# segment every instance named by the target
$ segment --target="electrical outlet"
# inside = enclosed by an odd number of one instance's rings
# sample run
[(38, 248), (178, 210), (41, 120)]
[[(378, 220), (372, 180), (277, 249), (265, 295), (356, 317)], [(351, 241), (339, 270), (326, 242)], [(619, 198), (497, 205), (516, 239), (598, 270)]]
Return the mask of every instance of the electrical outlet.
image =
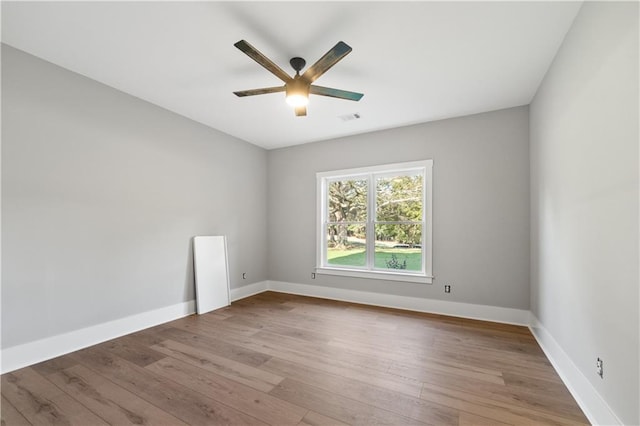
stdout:
[(596, 369), (597, 374), (602, 378), (603, 378), (603, 360), (599, 358), (597, 358)]
[(316, 273), (314, 272), (311, 273), (311, 278), (314, 279), (316, 279)]
[(451, 293), (451, 285), (445, 285), (444, 288), (445, 293)]
[(247, 276), (246, 272), (244, 273), (242, 273), (242, 279), (246, 279), (246, 274)]

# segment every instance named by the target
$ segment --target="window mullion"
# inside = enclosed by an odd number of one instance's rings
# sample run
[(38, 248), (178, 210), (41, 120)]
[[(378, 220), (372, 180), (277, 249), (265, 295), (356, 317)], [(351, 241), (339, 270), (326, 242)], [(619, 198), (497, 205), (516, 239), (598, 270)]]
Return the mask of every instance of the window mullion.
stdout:
[(376, 193), (375, 180), (373, 175), (369, 173), (368, 178), (367, 205), (368, 206), (367, 217), (367, 268), (371, 270), (375, 267), (375, 216), (376, 212), (375, 208), (376, 198), (375, 199)]

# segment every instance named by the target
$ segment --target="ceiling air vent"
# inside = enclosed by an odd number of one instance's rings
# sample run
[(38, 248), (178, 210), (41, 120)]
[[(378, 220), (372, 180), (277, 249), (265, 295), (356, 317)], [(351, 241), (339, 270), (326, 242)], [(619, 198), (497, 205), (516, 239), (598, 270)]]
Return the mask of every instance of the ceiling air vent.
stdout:
[(352, 114), (348, 114), (337, 117), (339, 118), (343, 121), (348, 121), (360, 119), (361, 117), (360, 113), (350, 113)]

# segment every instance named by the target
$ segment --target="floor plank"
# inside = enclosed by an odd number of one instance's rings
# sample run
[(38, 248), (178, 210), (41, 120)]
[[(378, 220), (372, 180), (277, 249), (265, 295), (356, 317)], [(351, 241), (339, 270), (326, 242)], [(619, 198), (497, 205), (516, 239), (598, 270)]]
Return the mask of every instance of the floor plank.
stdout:
[(143, 367), (164, 358), (166, 355), (153, 350), (146, 346), (137, 342), (135, 339), (129, 336), (125, 336), (118, 339), (111, 340), (95, 346), (95, 349), (102, 350), (112, 353), (137, 365)]
[(339, 375), (375, 385), (383, 384), (388, 388), (412, 396), (419, 396), (421, 389), (420, 383), (412, 379), (396, 376), (376, 368), (372, 368), (364, 360), (346, 361), (337, 358), (341, 353), (334, 351), (336, 358), (325, 356), (312, 352), (301, 351), (263, 340), (259, 340), (255, 336), (250, 339), (244, 339), (238, 344), (276, 357), (312, 367), (331, 374)]
[(175, 359), (168, 358), (159, 361), (146, 367), (147, 369), (212, 398), (224, 404), (260, 419), (265, 422), (274, 426), (283, 425), (297, 425), (302, 419), (308, 410), (274, 397), (266, 393), (259, 391), (235, 381)]
[[(267, 354), (234, 344), (229, 342), (232, 336), (244, 336), (233, 333), (228, 333), (220, 334), (219, 330), (212, 331), (213, 335), (203, 334), (201, 329), (197, 332), (190, 332), (180, 328), (168, 328), (159, 333), (167, 339), (203, 350), (220, 357), (231, 359), (250, 366), (258, 367), (271, 357)], [(226, 340), (222, 340), (223, 337), (230, 337)], [(180, 327), (180, 322), (175, 326)], [(213, 328), (212, 325), (207, 328)]]
[(575, 425), (581, 423), (560, 415), (550, 414), (546, 411), (541, 411), (530, 409), (512, 404), (494, 400), (471, 393), (425, 384), (421, 397), (427, 400), (456, 408), (460, 410), (481, 416), (517, 425), (522, 424), (530, 424)]
[[(548, 412), (552, 413), (556, 410), (560, 410), (566, 417), (578, 420), (583, 419), (582, 413), (568, 393), (560, 396), (550, 388), (550, 392), (537, 392), (531, 389), (511, 387), (487, 382), (467, 377), (436, 372), (431, 372), (427, 374), (420, 374), (423, 383), (449, 389), (470, 392), (474, 394), (482, 395), (490, 399), (536, 410), (546, 411), (550, 407), (554, 407)], [(402, 370), (393, 370), (395, 374), (407, 374)]]
[(73, 354), (83, 364), (106, 377), (118, 385), (166, 411), (170, 414), (189, 424), (267, 424), (257, 419), (222, 404), (193, 390), (178, 384), (161, 376), (155, 375), (149, 371), (114, 355), (91, 349), (86, 349)]
[(64, 369), (72, 367), (78, 364), (76, 360), (71, 357), (64, 356), (60, 356), (34, 365), (31, 368), (45, 377), (50, 374), (64, 370)]
[(458, 424), (458, 412), (440, 404), (429, 403), (423, 399), (413, 397), (387, 389), (383, 386), (376, 386), (366, 383), (334, 375), (283, 360), (273, 358), (262, 367), (275, 373), (347, 398), (361, 402), (377, 408), (384, 409), (416, 420), (433, 424)]
[(102, 376), (82, 365), (74, 366), (52, 374), (47, 377), (53, 383), (109, 423), (115, 425), (140, 425), (144, 424), (155, 425), (167, 425), (186, 426), (186, 424), (163, 410), (151, 404), (132, 393), (116, 385)]
[(501, 426), (508, 425), (508, 423), (500, 422), (496, 420), (483, 417), (468, 413), (463, 411), (464, 412), (460, 412), (459, 426)]
[(207, 351), (177, 342), (167, 340), (162, 343), (152, 346), (155, 350), (162, 352), (176, 359), (192, 364), (205, 370), (211, 371), (224, 377), (229, 378), (258, 390), (267, 392), (283, 380), (283, 377), (277, 376), (268, 372), (236, 361), (232, 359), (221, 357), (207, 352)]
[(429, 423), (414, 420), (352, 399), (346, 398), (331, 392), (287, 378), (269, 393), (274, 396), (317, 412), (321, 412), (331, 417), (352, 425), (375, 425), (379, 424), (394, 425), (424, 425)]
[(66, 394), (31, 368), (24, 368), (2, 376), (2, 394), (31, 424), (78, 425), (108, 425), (105, 421), (101, 419), (80, 403)]
[(346, 426), (347, 424), (334, 419), (312, 411), (309, 411), (304, 417), (302, 421), (298, 424), (301, 426)]
[(3, 396), (2, 396), (0, 414), (0, 426), (28, 426), (32, 424)]

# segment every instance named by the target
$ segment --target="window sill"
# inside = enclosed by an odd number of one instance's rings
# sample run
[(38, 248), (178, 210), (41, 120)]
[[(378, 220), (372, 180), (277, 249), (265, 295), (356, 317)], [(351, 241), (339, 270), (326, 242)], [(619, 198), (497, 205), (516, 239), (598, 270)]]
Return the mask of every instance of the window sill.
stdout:
[(360, 278), (407, 282), (431, 284), (433, 281), (433, 277), (419, 274), (404, 274), (381, 271), (366, 271), (350, 269), (321, 267), (323, 268), (316, 268), (316, 273), (318, 274), (342, 276)]

